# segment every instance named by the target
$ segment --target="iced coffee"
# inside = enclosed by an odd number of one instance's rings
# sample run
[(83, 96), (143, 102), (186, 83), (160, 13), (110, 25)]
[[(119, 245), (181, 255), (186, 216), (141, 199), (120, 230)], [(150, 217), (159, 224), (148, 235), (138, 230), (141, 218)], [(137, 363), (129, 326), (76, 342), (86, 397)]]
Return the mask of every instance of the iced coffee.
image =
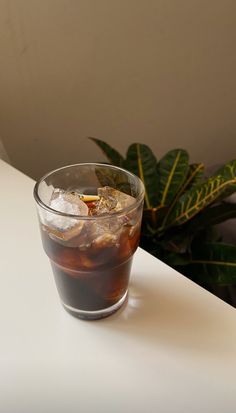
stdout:
[[(127, 294), (133, 254), (137, 248), (139, 241), (142, 214), (143, 192), (143, 186), (137, 177), (123, 170), (106, 165), (98, 167), (105, 172), (107, 168), (113, 168), (113, 176), (115, 170), (119, 174), (128, 174), (129, 179), (124, 181), (125, 185), (118, 185), (116, 180), (109, 182), (118, 188), (107, 185), (101, 186), (94, 164), (87, 164), (87, 174), (89, 165), (96, 177), (96, 185), (81, 185), (78, 177), (77, 188), (73, 177), (73, 185), (53, 186), (60, 183), (60, 179), (53, 183), (41, 181), (41, 191), (47, 201), (37, 202), (42, 239), (44, 249), (50, 260), (56, 284), (61, 301), (66, 310), (78, 317), (88, 319), (95, 319), (107, 316), (118, 309), (125, 300)], [(78, 164), (75, 169), (82, 174), (82, 170)], [(67, 168), (61, 168), (65, 174)], [(125, 189), (128, 193), (121, 191)]]

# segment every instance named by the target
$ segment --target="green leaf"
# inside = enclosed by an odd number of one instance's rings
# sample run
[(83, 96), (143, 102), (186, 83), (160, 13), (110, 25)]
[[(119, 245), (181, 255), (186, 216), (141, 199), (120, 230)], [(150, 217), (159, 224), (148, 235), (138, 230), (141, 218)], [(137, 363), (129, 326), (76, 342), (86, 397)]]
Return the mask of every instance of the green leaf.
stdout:
[(204, 172), (204, 164), (202, 163), (195, 163), (189, 165), (189, 169), (187, 177), (185, 182), (184, 183), (183, 188), (181, 188), (181, 195), (184, 191), (188, 190), (194, 186), (196, 186), (202, 180)]
[(159, 229), (161, 233), (164, 229), (166, 228), (164, 227), (168, 227), (168, 223), (169, 217), (175, 206), (180, 196), (187, 190), (195, 186), (202, 179), (204, 170), (204, 165), (201, 163), (197, 164), (193, 164), (189, 165), (188, 173), (185, 182), (184, 182), (172, 203), (163, 220), (163, 222)]
[(221, 285), (227, 285), (231, 284), (236, 283), (236, 246), (220, 243), (208, 243), (210, 244), (200, 245), (197, 250), (193, 251), (192, 258), (190, 262), (191, 264), (186, 266), (184, 270), (185, 274), (189, 274), (191, 278), (198, 282), (203, 283), (207, 283)]
[(165, 215), (167, 210), (166, 207), (155, 207), (157, 208), (144, 209), (143, 212), (143, 222), (151, 227), (153, 233), (155, 233), (155, 231), (158, 227), (162, 221)]
[(122, 167), (124, 162), (124, 157), (117, 151), (105, 142), (99, 139), (93, 137), (89, 137), (89, 139), (90, 139), (97, 144), (97, 146), (101, 149), (108, 159), (113, 165)]
[(165, 249), (182, 252), (187, 250), (192, 242), (193, 241), (195, 245), (211, 241), (217, 241), (221, 238), (220, 233), (215, 226), (229, 219), (236, 218), (236, 204), (226, 203), (221, 203), (219, 205), (208, 207), (188, 222), (180, 226), (172, 227), (165, 230), (161, 238)]
[(156, 166), (157, 162), (156, 158), (151, 150), (147, 145), (137, 143), (133, 143), (128, 149), (127, 154), (127, 158), (124, 165), (126, 168), (135, 174), (140, 177), (144, 184), (145, 188), (145, 207), (149, 209), (157, 206), (157, 201), (158, 179)]
[(233, 161), (228, 162), (223, 166), (219, 169), (218, 169), (214, 175), (215, 176), (221, 176), (223, 177), (225, 182), (228, 182), (228, 185), (226, 185), (222, 195), (221, 198), (222, 199), (233, 194), (236, 190), (236, 160), (231, 160)]
[(207, 227), (219, 224), (229, 219), (236, 218), (236, 204), (230, 203), (225, 202), (215, 206), (209, 207), (205, 209), (192, 220), (190, 222), (187, 228), (188, 233), (193, 233), (201, 230)]
[(226, 179), (235, 178), (236, 174), (236, 159), (235, 159), (228, 162), (217, 170), (214, 175), (217, 176), (217, 175), (221, 175), (225, 176)]
[(183, 194), (178, 200), (175, 208), (172, 212), (170, 216), (169, 221), (170, 225), (179, 225), (185, 223), (213, 202), (219, 199), (222, 195), (227, 196), (232, 193), (236, 191), (236, 176), (230, 176), (226, 173), (224, 174), (210, 177), (207, 181), (192, 188), (188, 191)]
[(116, 189), (121, 191), (130, 195), (134, 195), (131, 193), (132, 189), (130, 185), (128, 176), (122, 175), (124, 174), (117, 174), (116, 172), (111, 169), (109, 170), (102, 167), (97, 166), (95, 170), (96, 175), (101, 186), (109, 186)]
[(189, 168), (188, 163), (188, 153), (184, 150), (180, 149), (176, 149), (168, 152), (159, 162), (157, 167), (159, 180), (158, 199), (158, 204), (161, 206), (169, 206), (174, 199), (186, 179)]

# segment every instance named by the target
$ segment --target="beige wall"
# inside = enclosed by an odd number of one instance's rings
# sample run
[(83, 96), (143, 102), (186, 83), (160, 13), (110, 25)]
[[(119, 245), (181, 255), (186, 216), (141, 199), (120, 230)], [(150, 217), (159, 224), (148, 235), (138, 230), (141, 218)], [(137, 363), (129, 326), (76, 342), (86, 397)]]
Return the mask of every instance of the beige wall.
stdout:
[(236, 157), (236, 56), (235, 52), (236, 30), (236, 0), (23, 0), (0, 0), (0, 135), (14, 165), (28, 174), (37, 177), (49, 169), (65, 164), (79, 161), (104, 160), (103, 156), (85, 137), (89, 135), (103, 138), (124, 152), (130, 142), (138, 141), (149, 144), (159, 157), (172, 147), (185, 147), (190, 151), (193, 161), (202, 160), (209, 164), (215, 164)]

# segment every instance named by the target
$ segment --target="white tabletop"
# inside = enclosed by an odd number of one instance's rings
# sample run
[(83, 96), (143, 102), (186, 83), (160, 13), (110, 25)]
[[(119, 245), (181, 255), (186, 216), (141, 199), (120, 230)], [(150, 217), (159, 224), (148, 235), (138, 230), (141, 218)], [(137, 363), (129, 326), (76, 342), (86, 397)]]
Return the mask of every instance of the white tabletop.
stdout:
[(34, 181), (0, 160), (0, 181), (1, 185), (0, 222), (1, 235), (0, 264), (1, 268), (0, 311), (0, 413), (36, 413), (40, 412), (71, 413), (155, 412), (162, 413), (236, 413), (236, 313), (234, 309), (139, 248), (135, 256), (128, 302), (117, 314), (101, 321), (81, 321), (66, 313), (59, 302), (49, 262), (42, 249), (32, 192)]

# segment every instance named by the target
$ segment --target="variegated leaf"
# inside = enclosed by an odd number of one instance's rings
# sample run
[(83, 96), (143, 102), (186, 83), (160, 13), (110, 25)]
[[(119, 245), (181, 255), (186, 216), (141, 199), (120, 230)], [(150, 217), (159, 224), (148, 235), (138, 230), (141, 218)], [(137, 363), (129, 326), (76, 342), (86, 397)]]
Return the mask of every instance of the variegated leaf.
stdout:
[(172, 212), (169, 218), (169, 225), (179, 225), (184, 223), (203, 210), (207, 206), (219, 198), (222, 194), (231, 193), (235, 191), (236, 187), (236, 177), (220, 175), (216, 175), (218, 176), (210, 177), (204, 184), (200, 184), (186, 192), (179, 198), (175, 208)]
[(188, 154), (185, 150), (179, 149), (169, 151), (163, 158), (162, 158), (158, 164), (157, 168), (158, 172), (158, 179), (159, 183), (158, 188), (158, 203), (161, 207), (166, 206), (170, 206), (175, 197), (184, 183), (186, 179), (188, 172), (189, 168), (188, 161)]

